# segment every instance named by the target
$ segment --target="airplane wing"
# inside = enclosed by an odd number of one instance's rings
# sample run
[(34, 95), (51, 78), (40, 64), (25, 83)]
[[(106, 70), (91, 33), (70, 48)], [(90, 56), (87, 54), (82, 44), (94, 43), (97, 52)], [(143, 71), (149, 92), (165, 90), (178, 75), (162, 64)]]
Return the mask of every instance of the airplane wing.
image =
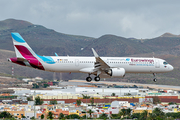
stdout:
[(102, 60), (93, 48), (92, 49), (92, 50), (96, 60), (94, 68), (95, 68), (94, 71), (97, 72), (97, 75), (101, 74), (102, 71), (109, 70), (110, 68), (110, 67), (107, 63)]

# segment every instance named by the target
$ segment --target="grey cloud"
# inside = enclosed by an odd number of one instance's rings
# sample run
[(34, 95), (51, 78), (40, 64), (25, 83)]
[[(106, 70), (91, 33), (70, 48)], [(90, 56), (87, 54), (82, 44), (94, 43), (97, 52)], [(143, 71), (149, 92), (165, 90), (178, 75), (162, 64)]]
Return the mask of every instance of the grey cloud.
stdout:
[(5, 1), (1, 0), (0, 3), (1, 7), (0, 8), (0, 20), (11, 18), (20, 19), (28, 21), (34, 24), (39, 24), (51, 29), (64, 33), (69, 34), (81, 35), (93, 37), (99, 37), (105, 34), (112, 34), (124, 37), (149, 38), (156, 37), (166, 32), (170, 32), (174, 34), (180, 34), (180, 26), (179, 22), (180, 18), (179, 12), (180, 10), (179, 5), (180, 1), (176, 0), (172, 1), (166, 0), (129, 0), (112, 0), (114, 1), (106, 0), (98, 0), (94, 1), (90, 0), (40, 0), (36, 1), (28, 0), (11, 0)]

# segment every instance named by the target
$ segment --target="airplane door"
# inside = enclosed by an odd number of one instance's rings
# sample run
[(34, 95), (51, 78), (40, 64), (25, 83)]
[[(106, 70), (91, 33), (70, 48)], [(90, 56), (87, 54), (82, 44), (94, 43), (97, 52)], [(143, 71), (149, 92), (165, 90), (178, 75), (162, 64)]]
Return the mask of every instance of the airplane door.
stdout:
[(160, 68), (160, 64), (158, 59), (155, 59), (155, 68)]
[(75, 59), (75, 66), (79, 66), (79, 59)]

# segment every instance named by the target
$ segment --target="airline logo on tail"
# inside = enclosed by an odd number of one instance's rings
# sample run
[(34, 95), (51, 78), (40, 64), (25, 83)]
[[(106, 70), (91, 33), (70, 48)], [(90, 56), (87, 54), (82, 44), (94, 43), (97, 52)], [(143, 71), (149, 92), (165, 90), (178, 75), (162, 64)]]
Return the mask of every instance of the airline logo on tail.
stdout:
[(8, 60), (21, 65), (26, 66), (32, 67), (35, 68), (42, 70), (44, 70), (44, 68), (40, 61), (38, 59), (37, 55), (35, 53), (25, 41), (21, 36), (19, 33), (11, 33), (12, 37), (15, 50), (16, 55), (17, 56), (13, 58), (9, 58)]

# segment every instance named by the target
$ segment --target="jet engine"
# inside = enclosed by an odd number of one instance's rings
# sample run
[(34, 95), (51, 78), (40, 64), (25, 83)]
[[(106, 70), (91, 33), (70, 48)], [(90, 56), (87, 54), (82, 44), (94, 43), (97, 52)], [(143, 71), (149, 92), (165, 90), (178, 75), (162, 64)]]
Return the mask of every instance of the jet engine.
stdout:
[(112, 77), (124, 77), (125, 75), (125, 69), (123, 68), (112, 68), (106, 71), (105, 72)]

